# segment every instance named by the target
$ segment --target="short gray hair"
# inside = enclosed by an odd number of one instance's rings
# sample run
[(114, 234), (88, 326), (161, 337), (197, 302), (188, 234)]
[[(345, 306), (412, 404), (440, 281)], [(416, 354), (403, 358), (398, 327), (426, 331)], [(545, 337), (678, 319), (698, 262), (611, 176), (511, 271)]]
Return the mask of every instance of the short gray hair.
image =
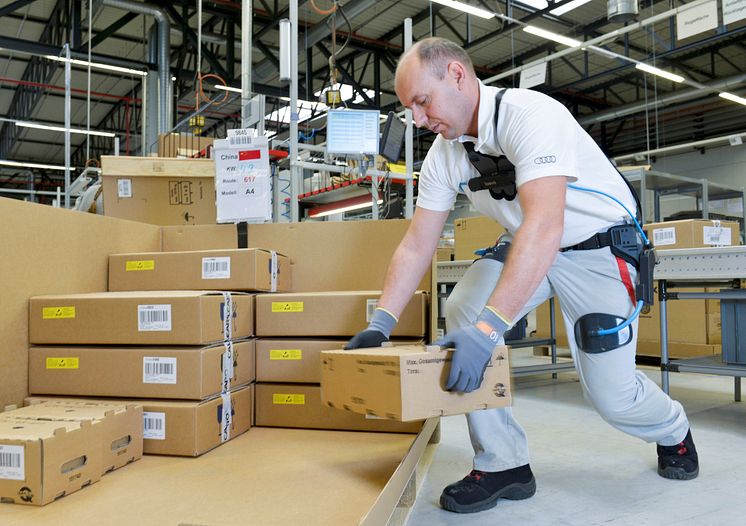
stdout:
[(438, 37), (430, 37), (419, 41), (415, 44), (405, 53), (400, 58), (397, 68), (397, 73), (402, 63), (410, 54), (416, 54), (422, 64), (427, 64), (430, 68), (432, 73), (441, 81), (446, 75), (448, 64), (454, 60), (459, 62), (464, 65), (467, 71), (476, 76), (473, 64), (467, 52), (459, 45), (449, 40)]

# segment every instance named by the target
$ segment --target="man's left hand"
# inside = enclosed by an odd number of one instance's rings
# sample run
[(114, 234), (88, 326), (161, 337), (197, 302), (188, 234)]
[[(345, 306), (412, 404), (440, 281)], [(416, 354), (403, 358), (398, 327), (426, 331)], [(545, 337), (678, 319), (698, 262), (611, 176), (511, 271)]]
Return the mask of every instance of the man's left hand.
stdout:
[(446, 390), (467, 393), (478, 389), (481, 385), (485, 371), (495, 348), (510, 325), (496, 310), (488, 306), (481, 313), (474, 324), (457, 329), (449, 333), (442, 339), (436, 342), (436, 345), (455, 348), (452, 359)]

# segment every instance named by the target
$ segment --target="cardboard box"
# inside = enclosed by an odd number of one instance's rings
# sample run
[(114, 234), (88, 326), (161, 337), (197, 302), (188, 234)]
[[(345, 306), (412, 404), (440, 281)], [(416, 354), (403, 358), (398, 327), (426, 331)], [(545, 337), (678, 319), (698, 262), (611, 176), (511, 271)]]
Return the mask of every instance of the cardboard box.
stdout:
[(125, 254), (114, 254), (109, 257), (109, 291), (161, 290), (210, 290), (279, 292), (291, 290), (292, 278), (290, 260), (286, 256), (262, 249), (235, 249), (233, 250), (218, 250), (179, 252), (160, 252)]
[(27, 420), (22, 422), (18, 420), (0, 418), (0, 499), (5, 502), (41, 506), (100, 480), (102, 471), (101, 422), (85, 421), (81, 422), (65, 421)]
[(101, 442), (103, 469), (102, 474), (122, 467), (141, 458), (143, 453), (143, 429), (142, 425), (143, 409), (141, 405), (131, 404), (118, 404), (84, 401), (70, 402), (50, 401), (46, 403), (38, 403), (3, 413), (0, 418), (82, 422), (87, 421), (96, 421), (101, 423)]
[(256, 382), (283, 382), (319, 384), (321, 377), (321, 351), (333, 349), (342, 349), (348, 340), (310, 339), (257, 339), (256, 344)]
[[(668, 353), (670, 359), (679, 359), (713, 355), (721, 353), (722, 347), (718, 344), (699, 344), (680, 342), (669, 342)], [(637, 344), (637, 355), (658, 358), (661, 356), (660, 347), (660, 341), (655, 341), (639, 340)]]
[(182, 225), (215, 224), (217, 216), (215, 187), (214, 182), (215, 172), (214, 161), (207, 159), (184, 159), (137, 157), (102, 156), (104, 215), (159, 225)]
[(190, 158), (193, 157), (204, 157), (205, 151), (208, 147), (213, 145), (214, 138), (210, 137), (203, 137), (185, 133), (170, 133), (166, 134), (159, 134), (158, 139), (158, 157)]
[(418, 433), (423, 422), (398, 422), (331, 408), (321, 404), (321, 388), (317, 385), (287, 384), (256, 384), (256, 426), (316, 429), (334, 430)]
[[(261, 247), (277, 251), (289, 257), (293, 263), (293, 291), (308, 292), (343, 290), (381, 290), (386, 271), (395, 250), (405, 234), (410, 224), (410, 220), (388, 220), (380, 221), (305, 222), (282, 224), (278, 223), (258, 224), (181, 226), (162, 227), (162, 251), (181, 251)], [(429, 269), (418, 285), (417, 290), (431, 291), (431, 271)]]
[(738, 223), (733, 221), (724, 221), (693, 219), (654, 223), (643, 225), (648, 237), (658, 249), (698, 248), (702, 247), (739, 245), (740, 241), (740, 228)]
[[(332, 292), (269, 294), (260, 294), (256, 296), (256, 335), (264, 337), (350, 337), (367, 327), (381, 293), (377, 291), (342, 291)], [(398, 323), (392, 334), (396, 337), (421, 337), (426, 334), (427, 328), (429, 294), (420, 291), (415, 293), (401, 315)]]
[(232, 342), (232, 364), (229, 357), (226, 344), (220, 343), (204, 347), (120, 347), (74, 347), (60, 346), (48, 347), (32, 346), (29, 350), (29, 392), (33, 394), (81, 396), (98, 396), (202, 400), (232, 387), (252, 382), (255, 376), (254, 359), (254, 339)]
[(182, 291), (150, 292), (116, 292), (39, 296), (29, 299), (29, 342), (33, 344), (86, 344), (155, 345), (162, 344), (185, 345), (202, 345), (223, 340), (229, 331), (231, 340), (253, 335), (253, 296), (242, 293), (229, 294), (233, 313), (230, 326), (223, 323), (224, 316), (225, 294), (218, 292)]
[(472, 260), (477, 258), (473, 251), (490, 247), (496, 244), (499, 237), (506, 232), (505, 228), (494, 220), (484, 216), (462, 218), (454, 220), (454, 260)]
[(322, 402), (327, 406), (399, 421), (409, 421), (470, 412), (476, 410), (510, 406), (512, 398), (508, 352), (507, 347), (498, 345), (484, 373), (484, 378), (480, 388), (470, 393), (454, 393), (445, 391), (453, 351), (434, 346), (393, 346), (371, 349), (361, 349), (346, 351), (326, 351), (322, 353)]
[[(138, 400), (137, 404), (142, 404), (144, 410), (142, 423), (143, 431), (143, 448), (145, 454), (197, 457), (238, 436), (250, 429), (253, 416), (253, 384), (239, 387), (231, 391), (229, 396), (217, 396), (206, 400), (198, 401)], [(45, 400), (70, 400), (45, 397), (28, 397), (26, 403)], [(126, 400), (117, 401), (109, 399), (100, 402), (111, 403), (126, 403)], [(225, 399), (230, 399), (230, 408), (224, 407)], [(224, 414), (230, 414), (230, 421), (224, 419)]]

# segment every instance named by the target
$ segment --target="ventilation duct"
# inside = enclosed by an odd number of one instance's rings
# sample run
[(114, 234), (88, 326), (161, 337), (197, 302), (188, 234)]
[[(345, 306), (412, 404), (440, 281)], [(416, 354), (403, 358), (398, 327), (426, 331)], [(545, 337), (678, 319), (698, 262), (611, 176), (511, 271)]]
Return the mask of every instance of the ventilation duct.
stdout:
[(620, 23), (627, 22), (636, 18), (638, 13), (638, 9), (637, 0), (608, 0), (607, 7), (607, 17), (609, 22), (616, 23)]

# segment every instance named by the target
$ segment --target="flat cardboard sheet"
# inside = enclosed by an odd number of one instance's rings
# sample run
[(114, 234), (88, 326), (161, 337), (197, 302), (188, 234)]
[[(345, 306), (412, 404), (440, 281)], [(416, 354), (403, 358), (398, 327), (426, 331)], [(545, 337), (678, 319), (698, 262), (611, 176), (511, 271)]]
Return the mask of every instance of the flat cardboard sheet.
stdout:
[(150, 456), (108, 475), (105, 480), (42, 508), (10, 505), (0, 507), (0, 523), (4, 526), (57, 526), (61, 524), (124, 526), (136, 524), (146, 526), (187, 524), (216, 526), (275, 525), (356, 525), (370, 509), (415, 440), (416, 435), (259, 428), (249, 432), (199, 458), (183, 458)]

